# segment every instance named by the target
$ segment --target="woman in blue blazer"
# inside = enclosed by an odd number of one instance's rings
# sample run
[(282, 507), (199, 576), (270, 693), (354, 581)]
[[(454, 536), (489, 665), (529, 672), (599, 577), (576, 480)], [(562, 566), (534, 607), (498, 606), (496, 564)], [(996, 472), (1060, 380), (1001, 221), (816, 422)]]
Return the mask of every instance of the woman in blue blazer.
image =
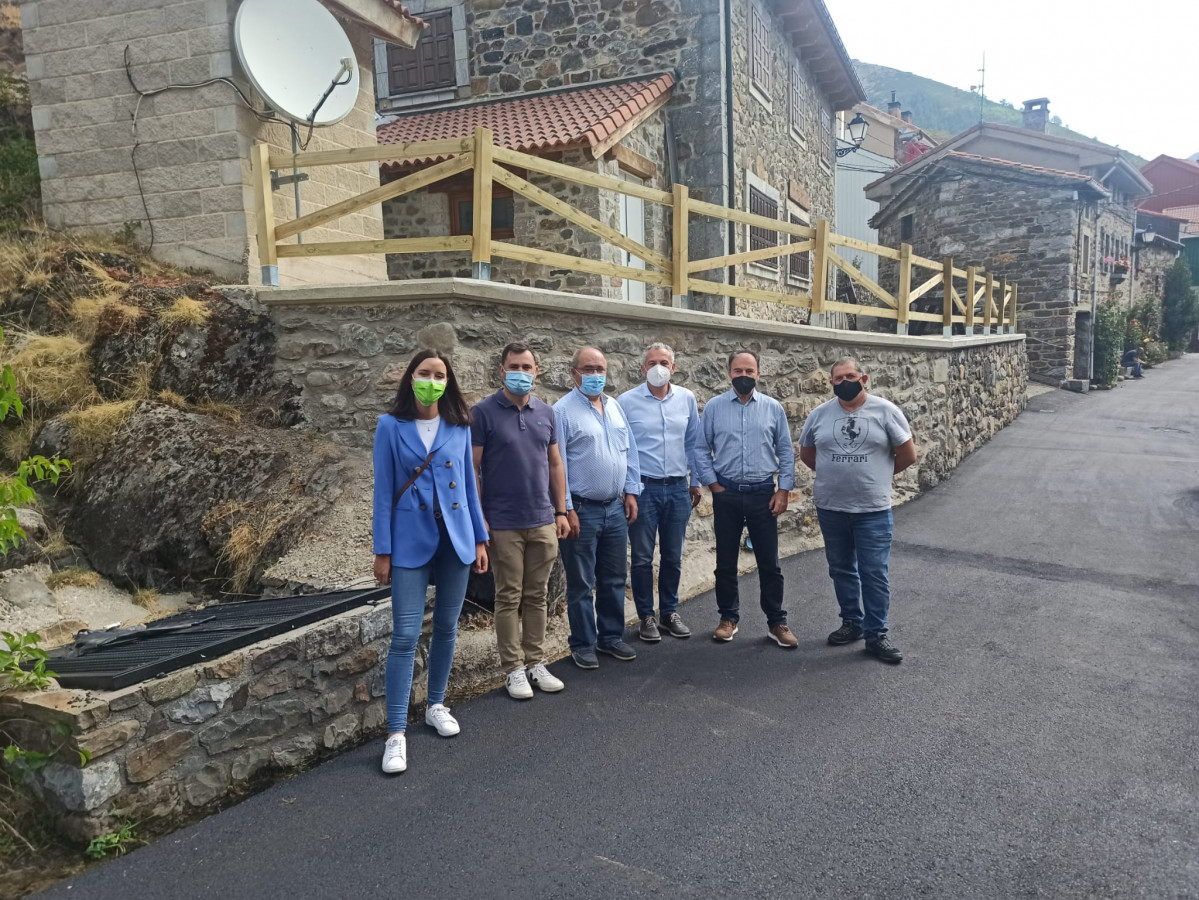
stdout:
[(392, 585), (393, 634), (386, 666), (386, 694), (389, 733), (383, 757), (383, 772), (396, 773), (406, 770), (405, 731), (414, 670), (415, 651), (420, 637), (430, 576), (435, 576), (436, 596), (428, 664), (428, 705), (425, 721), (444, 738), (459, 734), (459, 725), (443, 703), (451, 669), (457, 629), (470, 571), (487, 571), (486, 530), (473, 467), (469, 409), (461, 393), (448, 358), (434, 350), (420, 350), (407, 367), (390, 413), (379, 417), (374, 444), (374, 510), (373, 515), (374, 573), (378, 583)]

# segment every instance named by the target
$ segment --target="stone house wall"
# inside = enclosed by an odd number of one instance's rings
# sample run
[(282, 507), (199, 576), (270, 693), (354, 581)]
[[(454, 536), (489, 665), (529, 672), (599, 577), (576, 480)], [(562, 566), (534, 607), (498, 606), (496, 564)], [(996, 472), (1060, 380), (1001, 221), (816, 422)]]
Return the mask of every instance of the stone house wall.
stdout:
[[(627, 263), (621, 250), (598, 236), (570, 222), (545, 207), (518, 195), (514, 196), (514, 236), (503, 240), (530, 247), (623, 265)], [(383, 202), (384, 235), (388, 238), (449, 235), (451, 231), (449, 198), (445, 183)], [(577, 272), (565, 273), (552, 267), (497, 258), (493, 259), (491, 279), (495, 281), (616, 299), (624, 296), (623, 279)], [(577, 149), (553, 156), (555, 161), (614, 178), (631, 180), (662, 190), (670, 190), (664, 138), (665, 118), (660, 111), (624, 140), (621, 144), (650, 159), (658, 168), (658, 176), (648, 183), (623, 174), (615, 160), (593, 158), (589, 150)], [(522, 172), (523, 178), (620, 232), (622, 228), (620, 195), (534, 172)], [(388, 254), (388, 276), (393, 279), (472, 277), (471, 254), (466, 252), (431, 254)], [(646, 246), (669, 257), (671, 251), (670, 208), (646, 201), (644, 205)], [(646, 302), (671, 305), (670, 288), (646, 284)]]
[[(31, 0), (20, 6), (46, 220), (55, 227), (117, 233), (140, 222), (136, 239), (148, 243), (150, 231), (133, 166), (131, 120), (138, 98), (126, 79), (123, 56), (128, 45), (133, 78), (143, 90), (219, 77), (234, 77), (260, 110), (265, 106), (240, 69), (231, 40), (237, 0), (109, 0), (85, 4), (76, 0)], [(225, 83), (202, 88), (170, 91), (140, 102), (137, 162), (159, 257), (182, 265), (209, 269), (234, 282), (259, 281), (249, 154), (252, 143), (268, 140), (274, 150), (291, 150), (290, 130), (281, 125), (261, 125)], [(363, 30), (348, 26), (363, 76), (356, 108), (341, 124), (316, 130), (310, 149), (332, 149), (375, 145), (372, 47)], [(281, 280), (294, 284), (384, 280), (386, 268), (381, 257), (361, 256), (279, 261)], [(378, 185), (376, 164), (315, 169), (300, 191), (306, 212)], [(306, 234), (306, 240), (362, 240), (382, 237), (381, 211), (376, 206)], [(275, 192), (277, 220), (295, 215), (291, 189)]]
[[(797, 184), (810, 201), (804, 213), (811, 223), (822, 217), (835, 224), (835, 159), (833, 155), (830, 130), (828, 143), (820, 140), (820, 106), (831, 109), (816, 85), (806, 62), (793, 47), (773, 6), (760, 0), (732, 0), (734, 162), (733, 207), (748, 212), (748, 172), (778, 193), (780, 219), (786, 219), (789, 207), (796, 211), (796, 205), (788, 199), (792, 183)], [(769, 18), (772, 41), (771, 91), (768, 97), (752, 82), (750, 62), (750, 13), (754, 5)], [(796, 293), (801, 288), (788, 284), (786, 259), (780, 259), (774, 271), (757, 264), (742, 264), (737, 267), (737, 283), (748, 287)], [(759, 301), (737, 299), (734, 306), (737, 315), (783, 321), (808, 321), (807, 309)], [(807, 100), (808, 120), (795, 129), (790, 121), (790, 70), (793, 63), (798, 63)], [(749, 228), (739, 225), (735, 229), (735, 253), (748, 250)], [(788, 238), (779, 234), (781, 244)]]
[(1166, 276), (1175, 263), (1178, 253), (1176, 249), (1159, 242), (1140, 247), (1137, 253), (1135, 282), (1133, 302), (1138, 304), (1150, 299), (1161, 302)]
[[(1018, 284), (1017, 329), (1028, 336), (1027, 353), (1030, 376), (1056, 385), (1075, 377), (1076, 310), (1090, 310), (1090, 296), (1080, 292), (1076, 302), (1073, 281), (1080, 244), (1077, 240), (1080, 204), (1070, 188), (990, 176), (974, 170), (940, 175), (900, 207), (890, 208), (879, 228), (880, 243), (897, 248), (901, 242), (901, 218), (912, 215), (913, 236), (910, 241), (915, 254), (935, 259), (951, 255), (959, 266), (974, 265)], [(880, 279), (893, 287), (895, 264), (880, 264)]]

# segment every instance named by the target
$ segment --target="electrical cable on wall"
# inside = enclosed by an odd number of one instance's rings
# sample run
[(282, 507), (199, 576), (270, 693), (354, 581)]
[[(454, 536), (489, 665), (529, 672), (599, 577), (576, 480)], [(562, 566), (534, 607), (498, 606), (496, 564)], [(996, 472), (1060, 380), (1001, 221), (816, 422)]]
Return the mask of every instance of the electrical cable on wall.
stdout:
[(148, 203), (143, 186), (137, 159), (137, 151), (141, 145), (138, 134), (138, 121), (142, 100), (172, 90), (188, 90), (197, 89), (220, 83), (226, 84), (234, 90), (241, 101), (259, 121), (266, 122), (278, 121), (274, 112), (256, 109), (246, 94), (230, 77), (216, 77), (199, 82), (170, 84), (150, 90), (142, 90), (136, 83), (133, 76), (129, 44), (124, 48), (124, 65), (128, 82), (139, 98), (131, 115), (134, 143), (130, 153), (135, 177), (150, 233), (148, 249), (153, 249), (155, 241), (155, 234), (153, 221), (148, 209)]

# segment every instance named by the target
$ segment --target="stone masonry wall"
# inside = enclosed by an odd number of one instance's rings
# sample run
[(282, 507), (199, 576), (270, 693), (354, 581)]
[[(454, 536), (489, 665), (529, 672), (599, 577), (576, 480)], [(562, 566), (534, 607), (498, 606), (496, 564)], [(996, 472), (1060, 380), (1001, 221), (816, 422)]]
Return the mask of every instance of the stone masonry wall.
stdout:
[[(909, 490), (938, 483), (969, 453), (1015, 417), (1024, 405), (1027, 380), (1023, 338), (1009, 336), (985, 338), (902, 338), (731, 318), (698, 312), (642, 306), (471, 281), (400, 283), (353, 291), (293, 291), (264, 293), (278, 331), (278, 371), (303, 387), (302, 403), (310, 420), (323, 434), (353, 446), (370, 447), (377, 418), (389, 404), (413, 351), (429, 345), (450, 353), (458, 380), (472, 402), (498, 389), (498, 351), (511, 340), (527, 340), (539, 354), (538, 396), (551, 403), (570, 389), (569, 360), (578, 347), (592, 342), (607, 355), (611, 396), (639, 383), (643, 348), (662, 340), (676, 349), (679, 370), (674, 382), (694, 390), (701, 405), (728, 388), (726, 355), (744, 345), (762, 354), (762, 390), (784, 403), (796, 439), (808, 412), (830, 396), (826, 368), (841, 355), (856, 355), (872, 375), (872, 386), (901, 407), (912, 423), (921, 460), (897, 484)], [(797, 515), (810, 514), (808, 471), (800, 467)]]
[[(681, 180), (695, 198), (727, 206), (728, 152), (725, 67), (726, 45), (722, 0), (471, 0), (468, 27), (472, 95), (476, 97), (506, 95), (633, 76), (674, 71), (677, 81), (666, 109), (674, 139)], [(689, 233), (689, 251), (693, 259), (727, 254), (727, 227), (721, 221), (694, 218)], [(697, 294), (691, 301), (696, 308), (724, 311), (726, 300)], [(709, 273), (714, 280), (724, 280), (724, 272)], [(660, 170), (669, 177), (668, 167), (660, 164)]]
[[(1073, 377), (1076, 304), (1071, 290), (1079, 208), (1071, 190), (970, 172), (939, 173), (904, 205), (889, 210), (879, 229), (881, 245), (898, 247), (901, 242), (901, 216), (913, 216), (913, 253), (935, 259), (951, 255), (959, 266), (974, 265), (1018, 283), (1017, 330), (1027, 335), (1027, 352), (1030, 375), (1056, 384)], [(887, 267), (880, 264), (880, 279), (887, 285)], [(1086, 296), (1084, 306), (1090, 309), (1090, 299)]]
[[(735, 176), (733, 207), (748, 211), (748, 171), (779, 193), (779, 217), (785, 221), (789, 210), (798, 211), (788, 198), (791, 184), (796, 184), (811, 202), (805, 212), (813, 225), (817, 218), (825, 218), (835, 225), (835, 168), (831, 142), (822, 142), (819, 129), (820, 108), (829, 104), (815, 83), (807, 63), (797, 53), (772, 5), (758, 0), (732, 0), (732, 18)], [(770, 18), (772, 70), (769, 97), (751, 81), (749, 18), (752, 4)], [(754, 263), (737, 266), (737, 284), (750, 287), (797, 293), (802, 289), (787, 282), (787, 259), (780, 259), (775, 272)], [(737, 298), (735, 305), (736, 315), (805, 323), (809, 314), (805, 308)], [(790, 120), (790, 70), (793, 63), (799, 64), (808, 117), (794, 128)], [(737, 225), (735, 253), (748, 250), (748, 227)], [(786, 236), (779, 234), (780, 244), (790, 241)]]
[[(134, 80), (144, 90), (219, 77), (234, 77), (261, 110), (265, 104), (251, 90), (232, 48), (232, 25), (238, 6), (237, 0), (31, 0), (20, 6), (46, 220), (55, 227), (117, 233), (138, 223), (137, 240), (149, 242), (150, 229), (133, 168), (131, 118), (138, 99), (127, 80), (123, 59), (128, 46)], [(170, 91), (140, 102), (137, 159), (157, 255), (176, 263), (213, 270), (234, 282), (259, 279), (249, 160), (251, 143), (266, 140), (277, 150), (290, 149), (290, 133), (281, 125), (261, 126), (228, 85), (219, 83), (202, 88)], [(340, 125), (316, 130), (310, 150), (375, 145), (371, 43), (360, 29), (349, 28), (363, 76), (356, 108)], [(280, 277), (293, 284), (384, 280), (386, 267), (380, 257), (335, 257), (318, 260), (282, 260)], [(306, 212), (377, 185), (376, 165), (315, 169), (301, 190)], [(383, 233), (378, 206), (306, 234), (306, 240), (378, 239)], [(274, 194), (280, 221), (295, 214), (290, 188)]]
[[(57, 722), (69, 725), (72, 735), (67, 750), (37, 776), (47, 808), (68, 835), (82, 841), (119, 828), (122, 821), (144, 823), (142, 830), (164, 831), (215, 808), (272, 771), (296, 769), (386, 731), (384, 664), (393, 624), (389, 600), (374, 608), (364, 607), (201, 664), (115, 692), (64, 690), (0, 697), (0, 720), (25, 748), (48, 750), (60, 743), (51, 730)], [(417, 651), (412, 704), (424, 704), (427, 633)], [(88, 749), (92, 759), (81, 769), (70, 749)]]

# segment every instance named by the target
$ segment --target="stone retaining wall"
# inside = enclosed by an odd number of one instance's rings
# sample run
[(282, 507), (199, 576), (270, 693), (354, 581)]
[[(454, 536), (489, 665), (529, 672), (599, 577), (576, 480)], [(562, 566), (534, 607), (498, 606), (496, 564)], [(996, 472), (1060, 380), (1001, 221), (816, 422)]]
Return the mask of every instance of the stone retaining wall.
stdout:
[[(47, 809), (68, 836), (82, 841), (118, 829), (123, 821), (142, 823), (138, 833), (160, 832), (197, 817), (271, 773), (303, 767), (324, 756), (386, 732), (384, 663), (392, 629), (391, 604), (386, 602), (376, 607), (363, 607), (169, 675), (115, 692), (64, 690), (0, 696), (0, 721), (21, 747), (45, 752), (62, 744), (53, 729), (59, 722), (69, 727), (72, 735), (55, 760), (34, 777)], [(426, 670), (427, 634), (417, 649), (416, 675)], [(425, 679), (414, 679), (412, 704), (425, 703)], [(89, 750), (92, 760), (80, 769), (75, 749)]]

